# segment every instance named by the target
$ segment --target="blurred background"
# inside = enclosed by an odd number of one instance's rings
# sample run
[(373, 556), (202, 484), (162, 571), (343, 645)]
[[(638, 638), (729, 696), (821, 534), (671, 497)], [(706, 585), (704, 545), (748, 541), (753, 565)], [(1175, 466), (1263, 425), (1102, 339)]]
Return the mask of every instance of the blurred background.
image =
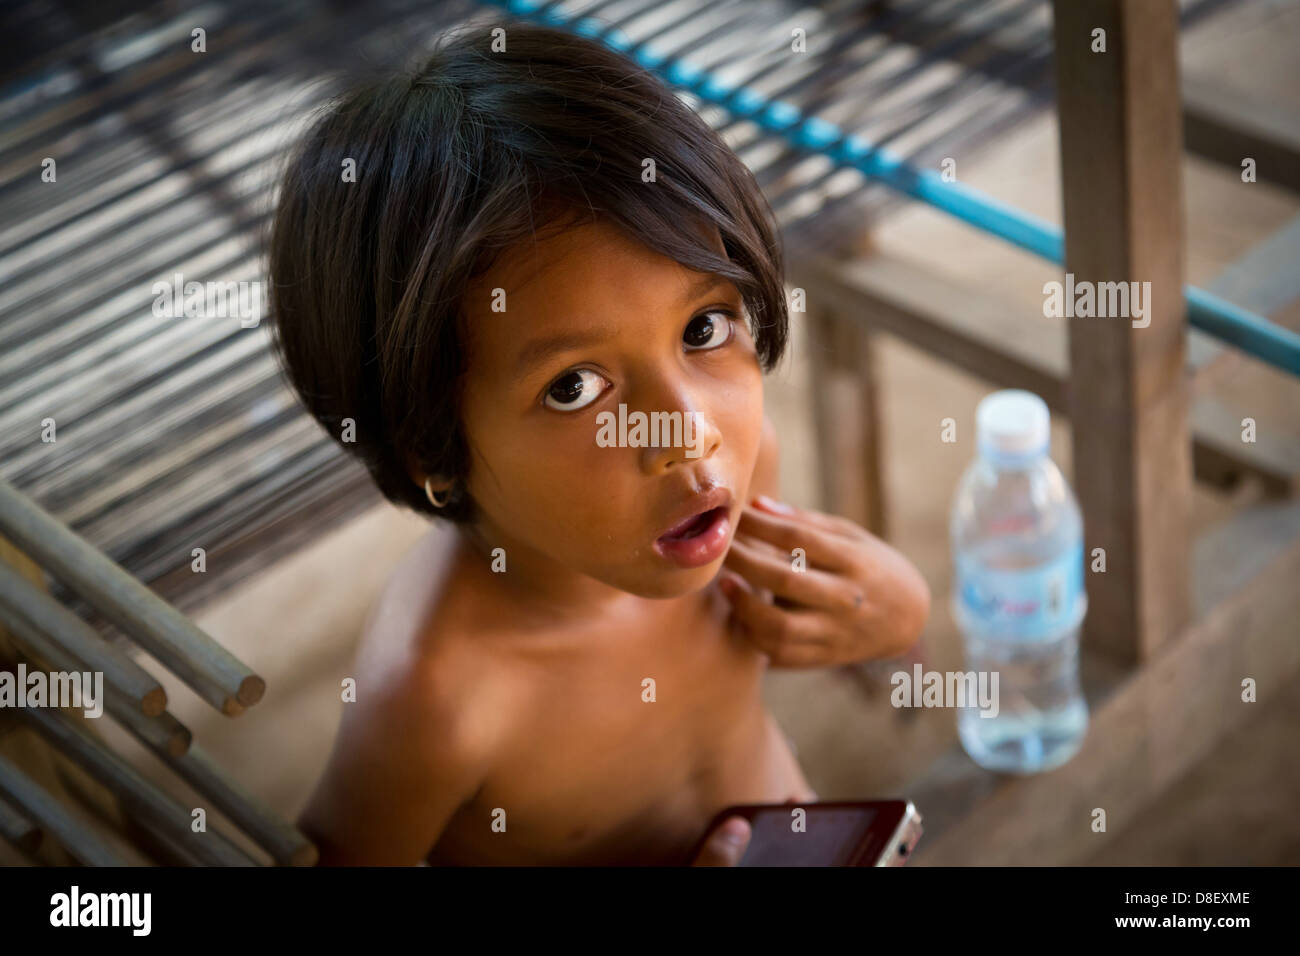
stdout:
[[(430, 525), (381, 501), (366, 475), (320, 431), (280, 380), (264, 324), (155, 315), (153, 285), (178, 273), (205, 281), (261, 280), (260, 246), (279, 160), (310, 112), (334, 91), (338, 68), (406, 62), (453, 24), (501, 18), (500, 6), (470, 2), (80, 2), (10, 2), (0, 32), (0, 475), (155, 590), (267, 681), (265, 700), (231, 721), (158, 666), (172, 712), (228, 773), (280, 815), (293, 819), (322, 771), (341, 713), (339, 690), (364, 618), (388, 572)], [(1050, 4), (1041, 0), (935, 0), (722, 3), (583, 0), (546, 5), (568, 20), (588, 15), (721, 76), (758, 76), (755, 87), (888, 148), (914, 169), (936, 169), (952, 158), (961, 182), (1050, 223), (1062, 222)], [(1295, 330), (1300, 316), (1300, 5), (1269, 0), (1187, 0), (1180, 5), (1186, 280)], [(778, 216), (791, 262), (869, 262), (944, 288), (976, 288), (1063, 338), (1064, 320), (1042, 319), (1043, 289), (1062, 269), (686, 91), (682, 94), (752, 168)], [(934, 842), (1004, 784), (975, 768), (959, 749), (953, 711), (892, 708), (887, 675), (899, 662), (827, 670), (768, 672), (764, 693), (822, 800), (911, 797), (931, 822)], [(1272, 689), (1247, 720), (1218, 740), (1089, 852), (1041, 850), (1039, 861), (1132, 865), (1300, 863), (1299, 695)], [(935, 670), (962, 670), (962, 642), (950, 613), (949, 507), (961, 473), (974, 455), (974, 405), (997, 386), (901, 335), (873, 334), (870, 393), (877, 433), (881, 532), (920, 568), (934, 592), (933, 613), (913, 658)], [(1300, 468), (1300, 381), (1192, 331), (1188, 351), (1207, 367), (1201, 394), (1272, 424), (1259, 461), (1199, 468), (1192, 499), (1192, 534), (1203, 537), (1253, 505), (1290, 500)], [(782, 439), (782, 496), (797, 505), (844, 511), (823, 429), (829, 343), (818, 324), (793, 316), (792, 354), (768, 382), (767, 406)], [(121, 726), (102, 720), (95, 729), (150, 780), (187, 802), (186, 789)], [(57, 579), (43, 582), (111, 641), (121, 634)], [(1072, 480), (1070, 421), (1053, 414), (1052, 456)], [(795, 27), (807, 32), (808, 56), (793, 66), (781, 59)], [(0, 753), (14, 752), (18, 724), (0, 714)], [(1085, 661), (1085, 688), (1098, 695), (1114, 681)], [(1241, 156), (1259, 156), (1258, 181), (1243, 185)], [(940, 441), (941, 421), (958, 421), (956, 442)], [(193, 572), (193, 548), (205, 549), (206, 571)], [(57, 423), (57, 441), (41, 440), (46, 418)], [(25, 859), (0, 841), (0, 861)], [(1300, 642), (1300, 612), (1289, 637)]]

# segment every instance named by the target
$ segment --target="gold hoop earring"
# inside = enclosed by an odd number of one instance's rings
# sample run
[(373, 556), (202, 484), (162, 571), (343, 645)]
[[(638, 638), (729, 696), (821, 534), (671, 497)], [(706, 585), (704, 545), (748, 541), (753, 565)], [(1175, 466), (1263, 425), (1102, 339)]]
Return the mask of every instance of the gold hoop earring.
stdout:
[(434, 507), (440, 509), (446, 506), (449, 500), (451, 493), (450, 489), (444, 490), (441, 500), (431, 488), (431, 477), (427, 477), (424, 485), (427, 497)]

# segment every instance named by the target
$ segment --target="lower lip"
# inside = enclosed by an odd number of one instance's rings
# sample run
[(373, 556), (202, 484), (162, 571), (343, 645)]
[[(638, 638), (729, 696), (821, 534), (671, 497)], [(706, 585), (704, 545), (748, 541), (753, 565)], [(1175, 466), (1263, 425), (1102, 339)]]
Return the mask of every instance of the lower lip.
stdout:
[(724, 508), (718, 508), (709, 524), (699, 533), (691, 537), (675, 539), (660, 538), (655, 541), (655, 549), (663, 557), (684, 568), (692, 568), (707, 565), (721, 557), (726, 550), (730, 528), (729, 512)]

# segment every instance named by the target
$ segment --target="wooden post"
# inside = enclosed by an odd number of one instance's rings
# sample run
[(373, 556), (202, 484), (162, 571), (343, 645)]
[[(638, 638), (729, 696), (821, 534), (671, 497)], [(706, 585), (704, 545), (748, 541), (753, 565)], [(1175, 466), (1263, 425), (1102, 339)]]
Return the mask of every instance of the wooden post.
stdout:
[[(1182, 128), (1177, 57), (1178, 15), (1176, 0), (1054, 0), (1055, 68), (1059, 114), (1067, 272), (1078, 282), (1151, 282), (1144, 328), (1123, 317), (1071, 317), (1069, 323), (1074, 480), (1084, 515), (1087, 567), (1094, 548), (1105, 548), (1106, 572), (1086, 574), (1089, 607), (1084, 638), (1091, 646), (1128, 663), (1142, 662), (1181, 631), (1188, 620), (1188, 567), (1191, 470), (1185, 359), (1186, 322), (1183, 292)], [(1093, 52), (1101, 37), (1104, 30), (1104, 51)]]
[(881, 456), (881, 414), (877, 384), (876, 356), (871, 334), (865, 326), (823, 306), (811, 306), (807, 314), (814, 413), (824, 510), (856, 521), (881, 539), (887, 536)]

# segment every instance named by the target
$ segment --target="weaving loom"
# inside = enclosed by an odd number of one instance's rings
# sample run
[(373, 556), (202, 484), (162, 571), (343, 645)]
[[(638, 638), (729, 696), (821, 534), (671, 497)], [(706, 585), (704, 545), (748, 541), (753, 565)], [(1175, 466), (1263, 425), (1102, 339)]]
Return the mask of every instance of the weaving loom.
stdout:
[[(261, 277), (259, 238), (273, 198), (276, 162), (301, 120), (333, 90), (317, 78), (348, 59), (401, 63), (457, 21), (498, 18), (501, 11), (466, 2), (434, 4), (388, 0), (355, 10), (327, 3), (165, 5), (21, 4), (10, 10), (0, 129), (0, 473), (178, 607), (188, 610), (377, 500), (367, 478), (299, 408), (277, 373), (264, 326), (152, 315), (152, 285), (177, 273), (210, 281), (254, 280)], [(960, 148), (965, 153), (1050, 102), (1050, 10), (1043, 0), (870, 3), (674, 3), (609, 1), (547, 5), (572, 20), (588, 17), (719, 77), (738, 76), (810, 114), (841, 124), (923, 169)], [(898, 195), (692, 95), (684, 94), (753, 169), (777, 213), (792, 259), (809, 250), (852, 248)], [(766, 55), (789, 46), (792, 27), (834, 26), (799, 59)], [(45, 157), (57, 158), (57, 188), (38, 176)], [(191, 573), (192, 548), (206, 550), (208, 573)], [(194, 26), (207, 31), (207, 52), (191, 52)], [(1206, 0), (1186, 5), (1185, 19), (1222, 3)], [(45, 419), (53, 419), (55, 442), (42, 441)]]

